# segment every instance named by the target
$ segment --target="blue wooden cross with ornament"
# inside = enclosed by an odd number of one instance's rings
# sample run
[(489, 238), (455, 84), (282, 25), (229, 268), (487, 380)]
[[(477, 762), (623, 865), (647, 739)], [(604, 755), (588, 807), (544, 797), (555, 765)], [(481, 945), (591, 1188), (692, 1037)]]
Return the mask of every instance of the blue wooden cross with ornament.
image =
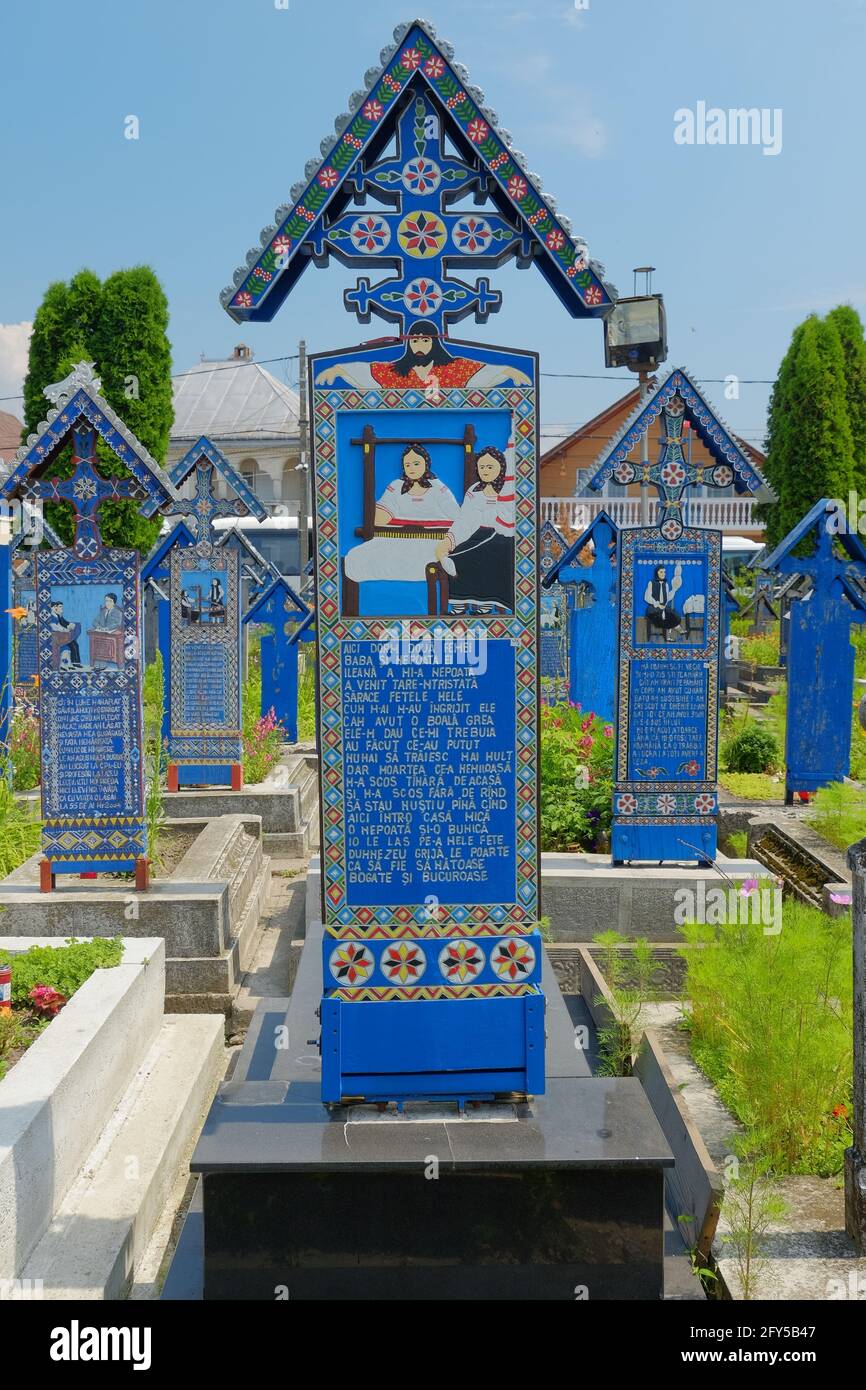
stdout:
[[(202, 436), (170, 470), (169, 475), (175, 487), (179, 487), (194, 473), (195, 489), (193, 497), (172, 501), (161, 509), (163, 514), (183, 518), (190, 522), (195, 534), (197, 551), (203, 554), (215, 545), (218, 538), (213, 524), (217, 518), (239, 517), (251, 514), (261, 522), (267, 515), (267, 510), (218, 448)], [(215, 494), (215, 485), (218, 474), (235, 495), (220, 500)], [(147, 506), (142, 510), (146, 517), (154, 514), (157, 506)]]
[(75, 530), (72, 549), (79, 558), (89, 560), (98, 558), (104, 549), (98, 522), (99, 509), (107, 501), (114, 501), (126, 498), (141, 498), (141, 488), (134, 478), (103, 477), (96, 468), (96, 430), (88, 424), (81, 424), (72, 431), (72, 457), (73, 473), (67, 478), (33, 479), (27, 490), (30, 496), (45, 501), (69, 502), (73, 509)]
[[(737, 492), (755, 494), (767, 501), (773, 498), (763, 477), (685, 371), (678, 367), (639, 405), (610, 444), (600, 454), (588, 484), (589, 491), (599, 492), (611, 480), (621, 485), (637, 482), (654, 486), (659, 496), (657, 526), (666, 540), (677, 540), (688, 523), (688, 490), (701, 486), (727, 490), (732, 484)], [(629, 456), (656, 420), (662, 425), (658, 459), (645, 463)], [(691, 460), (685, 447), (687, 423), (710, 453), (710, 460)]]

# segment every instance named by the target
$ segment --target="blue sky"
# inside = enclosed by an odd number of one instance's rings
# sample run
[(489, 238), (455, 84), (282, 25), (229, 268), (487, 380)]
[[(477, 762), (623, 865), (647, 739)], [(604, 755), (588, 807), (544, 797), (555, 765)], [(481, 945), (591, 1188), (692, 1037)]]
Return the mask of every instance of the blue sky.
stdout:
[[(435, 0), (424, 8), (494, 108), (621, 292), (631, 293), (633, 265), (652, 263), (669, 313), (670, 365), (686, 365), (699, 378), (773, 378), (794, 326), (808, 313), (848, 301), (865, 314), (862, 68), (866, 34), (866, 6), (859, 0), (668, 0), (591, 0), (583, 9), (566, 0)], [(237, 328), (220, 307), (217, 296), (290, 188), (399, 21), (413, 16), (403, 3), (272, 0), (9, 0), (0, 19), (3, 71), (0, 154), (4, 190), (0, 223), (0, 396), (20, 391), (28, 325), (48, 283), (88, 265), (101, 275), (137, 262), (153, 265), (169, 296), (175, 371), (247, 340), (260, 360), (294, 353), (302, 335), (311, 351), (347, 345), (388, 330), (382, 324), (362, 327), (341, 308), (342, 287), (354, 278), (348, 270), (310, 268), (272, 323)], [(485, 328), (466, 321), (457, 335), (539, 350), (543, 371), (599, 374), (604, 380), (543, 379), (542, 419), (578, 425), (629, 386), (604, 370), (601, 325), (569, 318), (537, 272), (507, 268), (493, 275), (505, 305)], [(769, 157), (757, 146), (680, 145), (674, 142), (675, 110), (708, 106), (782, 109), (782, 151)], [(706, 392), (737, 431), (760, 443), (769, 387), (743, 384), (735, 401), (712, 383)], [(140, 139), (123, 138), (127, 115), (140, 119)], [(290, 382), (295, 365), (271, 368)], [(18, 411), (20, 401), (4, 400), (0, 409)]]

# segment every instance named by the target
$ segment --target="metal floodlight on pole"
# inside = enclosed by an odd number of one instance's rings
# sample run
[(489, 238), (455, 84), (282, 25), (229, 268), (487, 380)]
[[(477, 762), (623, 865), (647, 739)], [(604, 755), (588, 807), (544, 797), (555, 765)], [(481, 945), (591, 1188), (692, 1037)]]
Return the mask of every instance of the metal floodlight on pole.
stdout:
[[(649, 374), (668, 358), (666, 320), (662, 294), (651, 293), (651, 279), (655, 266), (634, 267), (633, 297), (619, 299), (610, 314), (604, 321), (605, 363), (607, 367), (626, 367), (639, 375), (641, 402), (648, 393)], [(649, 484), (641, 480), (641, 526), (649, 526)], [(648, 464), (649, 431), (645, 431), (642, 440), (642, 463)], [(637, 294), (637, 275), (645, 276), (643, 294)]]

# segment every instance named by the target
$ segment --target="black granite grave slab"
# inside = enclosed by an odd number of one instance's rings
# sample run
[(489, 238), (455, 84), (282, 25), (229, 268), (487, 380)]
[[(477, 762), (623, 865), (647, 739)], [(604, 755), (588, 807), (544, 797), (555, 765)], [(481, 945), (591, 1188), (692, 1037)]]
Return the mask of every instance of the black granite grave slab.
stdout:
[[(281, 1001), (262, 1001), (232, 1080), (220, 1088), (190, 1165), (202, 1177), (204, 1294), (205, 1299), (337, 1299), (341, 1300), (655, 1298), (663, 1297), (663, 1172), (674, 1160), (637, 1079), (592, 1077), (585, 1048), (575, 1045), (575, 1026), (549, 967), (546, 973), (548, 1073), (547, 1094), (519, 1104), (471, 1107), (462, 1115), (454, 1104), (408, 1106), (402, 1115), (368, 1106), (328, 1109), (321, 1104), (316, 1009), (320, 995), (321, 928), (310, 930), (287, 1011)], [(166, 1297), (190, 1296), (174, 1291), (191, 1287), (191, 1249), (200, 1246), (201, 1226), (197, 1211), (182, 1263), (166, 1284)]]

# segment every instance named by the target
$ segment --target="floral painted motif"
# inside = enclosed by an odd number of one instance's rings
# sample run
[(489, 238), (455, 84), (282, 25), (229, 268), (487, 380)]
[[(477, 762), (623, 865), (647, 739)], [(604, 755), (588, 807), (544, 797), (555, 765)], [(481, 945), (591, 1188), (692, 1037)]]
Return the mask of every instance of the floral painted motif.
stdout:
[(522, 177), (518, 175), (513, 175), (508, 179), (506, 187), (509, 195), (514, 201), (519, 202), (526, 196), (528, 189), (527, 181)]
[(336, 170), (332, 166), (327, 166), (320, 170), (317, 178), (320, 185), (326, 189), (330, 189), (336, 186), (339, 176)]
[(533, 947), (528, 941), (517, 938), (508, 938), (495, 946), (491, 956), (491, 965), (498, 978), (512, 981), (529, 978), (534, 968), (536, 959)]
[(694, 804), (695, 811), (700, 814), (711, 814), (715, 808), (715, 798), (712, 794), (703, 793), (695, 797)]
[(427, 59), (424, 65), (424, 74), (433, 80), (441, 78), (445, 70), (445, 64), (443, 59), (436, 54)]
[(439, 308), (442, 302), (442, 292), (440, 286), (434, 281), (424, 278), (411, 281), (406, 289), (404, 296), (404, 302), (407, 308), (415, 315), (425, 317), (434, 312)]
[(404, 185), (410, 192), (422, 195), (435, 191), (441, 180), (441, 171), (438, 164), (431, 159), (422, 156), (410, 160), (404, 167), (402, 173), (402, 181)]
[(408, 48), (401, 54), (400, 61), (402, 66), (408, 71), (414, 71), (419, 67), (422, 61), (422, 56), (417, 48)]
[(734, 476), (733, 470), (727, 465), (718, 465), (714, 470), (712, 474), (714, 483), (720, 487), (727, 487), (733, 482)]
[(613, 476), (619, 484), (626, 484), (634, 480), (635, 472), (631, 464), (625, 463), (620, 463), (614, 470)]
[(366, 945), (351, 940), (342, 943), (333, 950), (329, 958), (329, 968), (333, 977), (338, 983), (349, 984), (364, 983), (372, 973), (374, 962), (372, 954)]
[(677, 462), (668, 462), (661, 470), (661, 478), (663, 483), (667, 486), (679, 486), (685, 481), (686, 475), (684, 467)]
[(467, 130), (467, 134), (470, 140), (476, 144), (480, 144), (484, 142), (490, 133), (490, 129), (486, 122), (479, 118), (474, 118), (469, 124)]
[(624, 793), (617, 796), (616, 801), (616, 809), (619, 814), (626, 815), (630, 815), (634, 814), (637, 808), (637, 800), (631, 793)]
[(384, 951), (381, 958), (382, 971), (391, 982), (403, 984), (416, 982), (423, 976), (426, 966), (426, 958), (422, 949), (413, 943), (402, 941), (388, 946)]
[(549, 249), (556, 251), (560, 250), (564, 246), (566, 238), (564, 234), (559, 229), (555, 229), (547, 234), (546, 243)]
[(682, 532), (682, 526), (681, 522), (672, 518), (663, 523), (660, 529), (663, 536), (667, 539), (672, 540), (677, 538)]
[(468, 215), (455, 224), (453, 232), (454, 244), (465, 253), (480, 253), (490, 245), (492, 234), (490, 225), (485, 219)]
[(591, 285), (586, 287), (583, 298), (587, 304), (594, 306), (602, 303), (603, 299), (603, 293), (599, 286)]
[(485, 963), (485, 954), (475, 941), (458, 939), (450, 942), (438, 954), (438, 963), (441, 974), (448, 981), (454, 983), (464, 983), (475, 979), (483, 970)]
[(383, 218), (375, 214), (370, 214), (355, 221), (352, 225), (350, 231), (351, 240), (356, 249), (364, 254), (375, 254), (382, 251), (390, 241), (391, 235), (389, 226)]
[(381, 119), (384, 109), (380, 102), (374, 99), (369, 99), (362, 108), (362, 114), (365, 120), (372, 123), (376, 123)]
[(657, 797), (656, 806), (657, 810), (663, 814), (672, 814), (676, 807), (676, 797), (670, 794), (664, 794)]
[(402, 219), (397, 229), (398, 241), (405, 251), (414, 258), (422, 259), (436, 256), (444, 245), (447, 237), (446, 228), (441, 218), (434, 214), (421, 210), (409, 214)]

